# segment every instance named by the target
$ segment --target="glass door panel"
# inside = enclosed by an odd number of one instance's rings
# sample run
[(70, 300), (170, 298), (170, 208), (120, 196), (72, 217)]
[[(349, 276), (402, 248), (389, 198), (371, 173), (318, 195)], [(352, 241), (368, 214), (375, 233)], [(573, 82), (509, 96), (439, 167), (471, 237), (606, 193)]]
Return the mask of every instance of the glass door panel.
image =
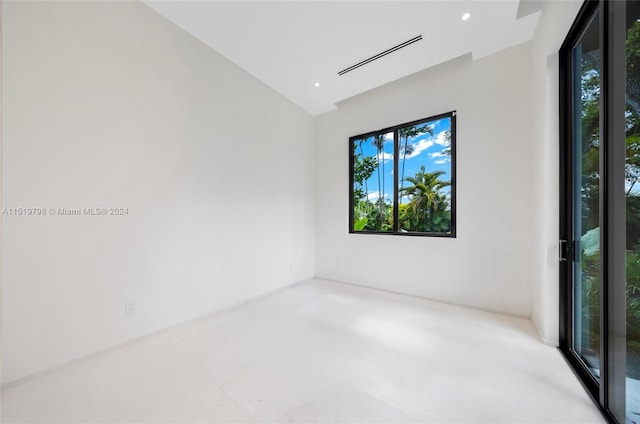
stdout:
[(600, 377), (600, 230), (599, 192), (600, 178), (600, 98), (601, 78), (599, 21), (597, 13), (572, 50), (573, 74), (573, 149), (573, 185), (572, 189), (573, 219), (572, 237), (574, 241), (574, 250), (572, 271), (573, 305), (573, 350), (595, 378)]
[(628, 423), (640, 424), (640, 3), (628, 1), (626, 11), (626, 61), (625, 112), (625, 141), (626, 145), (625, 174), (626, 224), (626, 361), (626, 419)]

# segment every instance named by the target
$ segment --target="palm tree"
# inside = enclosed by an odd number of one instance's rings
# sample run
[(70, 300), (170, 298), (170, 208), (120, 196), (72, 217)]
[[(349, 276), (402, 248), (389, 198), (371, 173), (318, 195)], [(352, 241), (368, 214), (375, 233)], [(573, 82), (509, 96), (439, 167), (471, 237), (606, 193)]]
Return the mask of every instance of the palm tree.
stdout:
[(403, 158), (401, 176), (401, 180), (400, 178), (401, 184), (400, 191), (402, 191), (405, 172), (405, 165), (406, 161), (405, 159), (407, 155), (411, 155), (415, 150), (415, 146), (412, 144), (408, 144), (405, 138), (405, 143), (403, 148), (402, 149)]
[[(358, 144), (360, 151), (360, 155), (363, 160), (364, 160), (364, 154), (362, 146), (365, 141), (364, 139), (360, 139)], [(368, 199), (368, 189), (367, 179), (365, 179), (363, 183), (364, 183), (365, 194), (367, 197), (364, 199)]]
[(406, 158), (407, 155), (411, 155), (415, 150), (415, 146), (409, 143), (409, 138), (414, 138), (418, 136), (426, 133), (433, 137), (434, 134), (432, 126), (428, 125), (421, 126), (423, 127), (414, 126), (410, 127), (402, 128), (398, 130), (398, 134), (400, 139), (400, 151), (403, 155), (402, 170), (401, 178), (400, 180), (401, 184), (400, 191), (403, 191), (404, 174)]
[[(378, 202), (380, 209), (380, 213), (379, 215), (381, 227), (384, 221), (384, 135), (382, 134), (374, 136), (372, 144), (376, 147), (377, 151), (378, 167), (378, 179), (379, 195)], [(381, 161), (382, 163), (382, 177), (381, 179), (380, 166)]]
[(440, 191), (444, 188), (451, 185), (451, 181), (443, 181), (439, 179), (445, 172), (443, 171), (425, 172), (425, 167), (421, 165), (421, 168), (414, 177), (409, 177), (404, 180), (411, 183), (412, 185), (402, 189), (401, 196), (409, 196), (411, 199), (407, 209), (407, 213), (404, 218), (405, 224), (408, 220), (409, 229), (420, 231), (447, 231), (450, 227), (450, 219), (449, 200), (446, 193)]

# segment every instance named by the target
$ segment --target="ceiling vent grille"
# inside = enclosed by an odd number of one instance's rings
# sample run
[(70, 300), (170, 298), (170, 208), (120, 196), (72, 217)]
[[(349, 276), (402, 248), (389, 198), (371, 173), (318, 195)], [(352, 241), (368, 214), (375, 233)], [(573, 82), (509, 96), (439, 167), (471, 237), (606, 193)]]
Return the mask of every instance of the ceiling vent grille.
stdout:
[(422, 34), (415, 37), (400, 44), (382, 52), (375, 55), (356, 64), (342, 70), (338, 72), (338, 75), (341, 76), (345, 74), (369, 63), (385, 56), (400, 49), (408, 46), (423, 39)]

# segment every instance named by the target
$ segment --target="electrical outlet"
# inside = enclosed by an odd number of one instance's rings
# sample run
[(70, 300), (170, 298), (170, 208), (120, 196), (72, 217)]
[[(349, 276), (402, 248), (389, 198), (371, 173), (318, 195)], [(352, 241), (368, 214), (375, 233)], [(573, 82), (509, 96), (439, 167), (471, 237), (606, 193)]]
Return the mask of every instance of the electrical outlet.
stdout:
[(136, 313), (136, 306), (135, 302), (125, 302), (125, 316), (130, 317), (135, 315)]

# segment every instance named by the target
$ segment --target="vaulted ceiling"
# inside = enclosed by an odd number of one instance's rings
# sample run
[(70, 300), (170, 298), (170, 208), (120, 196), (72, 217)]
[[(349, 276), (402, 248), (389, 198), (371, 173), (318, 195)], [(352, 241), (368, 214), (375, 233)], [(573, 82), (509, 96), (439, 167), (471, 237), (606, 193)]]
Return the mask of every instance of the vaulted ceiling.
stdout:
[[(167, 1), (146, 0), (147, 5), (313, 115), (317, 115), (336, 108), (336, 103), (358, 94), (419, 71), (469, 53), (474, 60), (532, 39), (541, 12), (538, 1), (503, 0), (499, 1), (280, 1)], [(342, 75), (338, 72), (418, 36), (423, 38)], [(461, 19), (465, 13), (471, 14), (467, 20)]]

